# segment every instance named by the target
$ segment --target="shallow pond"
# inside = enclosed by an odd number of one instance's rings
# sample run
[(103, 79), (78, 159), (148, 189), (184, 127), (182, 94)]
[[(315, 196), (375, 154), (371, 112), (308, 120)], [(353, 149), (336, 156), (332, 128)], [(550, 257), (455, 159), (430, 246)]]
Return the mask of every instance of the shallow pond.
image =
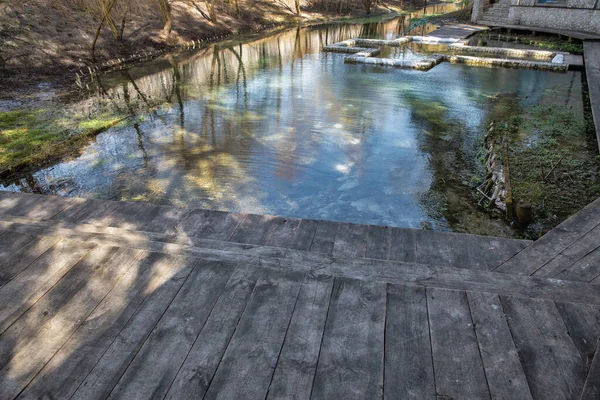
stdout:
[[(465, 190), (451, 187), (461, 172), (477, 165), (478, 142), (488, 118), (488, 99), (500, 93), (511, 93), (523, 107), (546, 102), (582, 109), (581, 72), (553, 73), (528, 70), (480, 68), (444, 63), (427, 72), (344, 63), (344, 55), (321, 53), (322, 46), (354, 37), (393, 37), (409, 25), (404, 16), (381, 23), (333, 25), (285, 30), (265, 38), (239, 42), (224, 42), (192, 52), (169, 55), (151, 63), (102, 76), (99, 84), (118, 109), (126, 112), (129, 106), (158, 105), (155, 111), (139, 114), (126, 123), (103, 132), (76, 158), (38, 171), (0, 189), (99, 198), (134, 200), (235, 211), (440, 230), (479, 230), (454, 226), (466, 209)], [(510, 236), (502, 227), (491, 233)], [(465, 201), (455, 201), (457, 194)]]

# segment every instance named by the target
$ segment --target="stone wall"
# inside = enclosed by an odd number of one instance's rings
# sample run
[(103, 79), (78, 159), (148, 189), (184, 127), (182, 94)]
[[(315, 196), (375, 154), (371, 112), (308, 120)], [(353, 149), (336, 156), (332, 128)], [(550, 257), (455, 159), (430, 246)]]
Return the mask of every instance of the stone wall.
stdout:
[(509, 24), (542, 27), (588, 32), (600, 33), (600, 10), (586, 9), (563, 8), (544, 6), (512, 6), (509, 11)]
[[(559, 4), (537, 4), (537, 0), (510, 0), (511, 6), (509, 10), (508, 19), (507, 23), (513, 25), (533, 26), (533, 27), (561, 29), (595, 33), (600, 34), (600, 1), (594, 0), (565, 0)], [(489, 0), (474, 0), (472, 21), (475, 22), (482, 19), (484, 10), (488, 8)]]
[(472, 15), (471, 19), (473, 23), (481, 19), (486, 8), (488, 8), (490, 0), (474, 0), (473, 2), (472, 11)]

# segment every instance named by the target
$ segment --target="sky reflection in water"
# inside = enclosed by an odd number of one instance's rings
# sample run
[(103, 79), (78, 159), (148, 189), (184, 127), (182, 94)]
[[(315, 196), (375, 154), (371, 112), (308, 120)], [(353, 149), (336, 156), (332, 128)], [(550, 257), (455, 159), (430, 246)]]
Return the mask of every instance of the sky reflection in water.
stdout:
[(183, 54), (103, 77), (102, 86), (115, 99), (162, 104), (158, 111), (144, 116), (144, 120), (104, 132), (78, 158), (38, 172), (8, 190), (40, 191), (72, 196), (150, 201), (156, 203), (196, 206), (215, 209), (418, 228), (425, 223), (439, 230), (450, 229), (444, 215), (423, 200), (431, 195), (433, 181), (443, 179), (444, 172), (434, 166), (432, 160), (454, 150), (447, 143), (455, 143), (464, 154), (472, 154), (487, 117), (487, 98), (497, 93), (515, 93), (523, 106), (540, 103), (546, 97), (571, 90), (565, 102), (581, 102), (580, 73), (561, 74), (523, 70), (481, 68), (442, 64), (427, 72), (402, 70), (385, 67), (344, 64), (343, 55), (320, 53), (321, 46), (356, 36), (393, 36), (400, 28), (397, 20), (374, 26), (342, 25), (308, 29), (294, 29), (249, 43), (214, 46), (192, 54)]

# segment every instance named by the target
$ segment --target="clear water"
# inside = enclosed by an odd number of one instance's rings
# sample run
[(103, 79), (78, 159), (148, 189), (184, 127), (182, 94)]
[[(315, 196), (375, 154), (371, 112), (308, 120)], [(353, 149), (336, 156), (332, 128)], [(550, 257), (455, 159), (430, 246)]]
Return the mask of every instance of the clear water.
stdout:
[(511, 93), (525, 106), (559, 99), (567, 106), (581, 107), (581, 76), (579, 72), (563, 74), (525, 70), (480, 68), (444, 63), (427, 72), (344, 63), (344, 55), (321, 53), (322, 46), (357, 36), (386, 37), (402, 27), (398, 19), (373, 25), (339, 25), (290, 30), (243, 43), (222, 43), (196, 51), (165, 57), (158, 61), (101, 77), (100, 84), (117, 106), (126, 109), (127, 104), (159, 104), (159, 108), (129, 123), (103, 132), (77, 158), (48, 167), (0, 189), (97, 198), (137, 200), (163, 204), (190, 205), (214, 209), (417, 228), (423, 226), (439, 230), (452, 230), (452, 218), (462, 218), (460, 212), (451, 217), (449, 193), (457, 169), (476, 163), (479, 139), (488, 115), (487, 99), (498, 93)]

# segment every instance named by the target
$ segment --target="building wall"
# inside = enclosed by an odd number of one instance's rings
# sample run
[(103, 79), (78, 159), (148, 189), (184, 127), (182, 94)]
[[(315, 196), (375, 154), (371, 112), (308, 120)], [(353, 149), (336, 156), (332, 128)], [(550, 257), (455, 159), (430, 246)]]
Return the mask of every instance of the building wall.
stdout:
[[(555, 3), (538, 4), (538, 0), (510, 0), (511, 6), (509, 10), (508, 24), (581, 31), (586, 32), (600, 33), (600, 0), (559, 0)], [(489, 0), (474, 0), (473, 9), (473, 22), (483, 19), (483, 10), (488, 8)]]
[(509, 24), (518, 25), (544, 27), (589, 32), (600, 33), (600, 10), (549, 7), (529, 6), (511, 6), (509, 13)]

